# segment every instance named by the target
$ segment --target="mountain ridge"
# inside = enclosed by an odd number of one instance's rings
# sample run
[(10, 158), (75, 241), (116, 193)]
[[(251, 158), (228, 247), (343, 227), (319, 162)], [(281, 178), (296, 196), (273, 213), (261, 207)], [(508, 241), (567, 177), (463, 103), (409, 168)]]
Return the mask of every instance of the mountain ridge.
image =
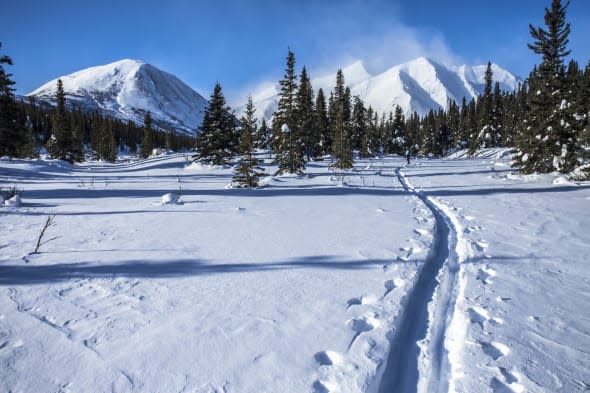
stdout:
[[(401, 106), (406, 117), (415, 111), (423, 116), (431, 109), (447, 109), (449, 100), (454, 99), (459, 105), (464, 97), (468, 100), (476, 97), (483, 92), (485, 84), (484, 75), (487, 65), (465, 66), (447, 66), (426, 57), (419, 57), (408, 62), (396, 65), (376, 75), (371, 75), (365, 68), (362, 61), (357, 61), (342, 69), (346, 85), (350, 87), (352, 96), (358, 96), (375, 111), (380, 114), (392, 112), (396, 104)], [(264, 98), (260, 93), (253, 96), (254, 106), (269, 121), (278, 103), (278, 85), (264, 89)], [(494, 82), (498, 81), (502, 91), (512, 91), (516, 89), (521, 80), (496, 64), (492, 64)], [(322, 87), (327, 98), (335, 83), (335, 76), (326, 75), (310, 79), (315, 93)], [(270, 94), (274, 88), (275, 96)]]

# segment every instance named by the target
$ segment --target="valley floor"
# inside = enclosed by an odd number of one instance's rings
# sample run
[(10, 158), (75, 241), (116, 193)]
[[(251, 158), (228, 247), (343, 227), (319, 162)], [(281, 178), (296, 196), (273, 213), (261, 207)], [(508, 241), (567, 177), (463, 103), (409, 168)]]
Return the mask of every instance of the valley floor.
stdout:
[[(409, 167), (398, 157), (357, 161), (353, 170), (338, 174), (328, 169), (329, 162), (310, 163), (304, 176), (267, 177), (259, 190), (230, 189), (232, 169), (190, 165), (181, 154), (122, 164), (88, 164), (73, 167), (56, 161), (0, 160), (0, 187), (16, 186), (24, 190), (22, 207), (0, 207), (0, 390), (10, 392), (435, 392), (584, 392), (590, 388), (590, 268), (587, 260), (590, 249), (590, 187), (552, 175), (523, 177), (512, 172), (504, 151), (492, 150), (470, 159), (415, 160)], [(39, 254), (31, 254), (47, 215), (56, 215)], [(180, 192), (179, 204), (161, 204), (163, 194)]]

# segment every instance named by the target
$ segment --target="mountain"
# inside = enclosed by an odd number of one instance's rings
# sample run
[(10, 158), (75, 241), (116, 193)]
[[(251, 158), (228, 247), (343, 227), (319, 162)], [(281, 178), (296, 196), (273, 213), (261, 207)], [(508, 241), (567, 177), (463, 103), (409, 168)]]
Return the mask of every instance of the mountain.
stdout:
[[(156, 127), (165, 130), (187, 135), (194, 135), (196, 128), (201, 124), (208, 101), (176, 77), (140, 60), (125, 59), (110, 64), (88, 68), (57, 79), (62, 79), (68, 105), (87, 111), (97, 110), (105, 115), (142, 124), (145, 113), (150, 111)], [(56, 78), (28, 94), (54, 105), (57, 82)]]
[[(425, 57), (421, 57), (393, 67), (380, 74), (373, 76), (367, 72), (362, 62), (358, 61), (343, 69), (346, 85), (350, 87), (352, 96), (358, 96), (369, 105), (378, 113), (388, 113), (393, 110), (395, 105), (400, 105), (407, 117), (415, 111), (421, 115), (425, 114), (431, 109), (447, 108), (449, 100), (454, 99), (459, 105), (464, 97), (468, 100), (477, 96), (483, 92), (485, 85), (484, 75), (487, 65), (448, 67)], [(253, 96), (253, 100), (259, 115), (263, 114), (267, 120), (271, 118), (278, 102), (278, 86), (274, 85)], [(492, 64), (494, 82), (498, 81), (502, 90), (507, 91), (515, 90), (522, 81), (497, 65)], [(327, 98), (335, 83), (335, 74), (312, 79), (312, 84), (315, 92), (322, 88)]]

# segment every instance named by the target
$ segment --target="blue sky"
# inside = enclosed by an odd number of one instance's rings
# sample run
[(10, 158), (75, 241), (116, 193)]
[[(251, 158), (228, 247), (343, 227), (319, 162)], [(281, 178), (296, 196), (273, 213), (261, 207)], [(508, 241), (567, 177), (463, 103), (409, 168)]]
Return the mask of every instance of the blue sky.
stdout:
[[(87, 67), (104, 64), (124, 58), (141, 59), (177, 76), (208, 98), (215, 81), (220, 81), (230, 99), (251, 90), (260, 83), (278, 80), (282, 75), (288, 46), (295, 52), (298, 66), (306, 65), (313, 77), (349, 64), (358, 59), (363, 60), (370, 72), (375, 73), (422, 55), (450, 64), (481, 64), (490, 59), (519, 76), (525, 76), (539, 59), (525, 46), (530, 40), (528, 24), (543, 25), (543, 8), (550, 5), (550, 0), (437, 1), (431, 0), (282, 1), (274, 0), (211, 1), (185, 0), (154, 1), (110, 0), (94, 1), (44, 0), (1, 0), (0, 25), (1, 54), (10, 55), (16, 65), (8, 68), (16, 82), (17, 94), (25, 94), (49, 80)], [(590, 0), (572, 0), (567, 14), (572, 26), (570, 41), (572, 56), (585, 66), (590, 58)]]

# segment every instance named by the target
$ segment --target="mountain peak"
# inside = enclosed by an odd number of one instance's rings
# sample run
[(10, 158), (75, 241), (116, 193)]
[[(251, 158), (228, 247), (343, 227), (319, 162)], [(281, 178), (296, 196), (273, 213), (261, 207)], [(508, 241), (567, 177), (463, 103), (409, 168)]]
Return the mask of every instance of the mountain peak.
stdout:
[[(87, 68), (61, 77), (69, 105), (92, 111), (98, 111), (105, 115), (142, 124), (145, 113), (150, 112), (156, 126), (162, 130), (192, 135), (201, 123), (207, 102), (204, 98), (177, 78), (141, 60), (123, 59), (109, 64)], [(29, 94), (54, 105), (57, 86), (57, 78), (43, 85)]]

